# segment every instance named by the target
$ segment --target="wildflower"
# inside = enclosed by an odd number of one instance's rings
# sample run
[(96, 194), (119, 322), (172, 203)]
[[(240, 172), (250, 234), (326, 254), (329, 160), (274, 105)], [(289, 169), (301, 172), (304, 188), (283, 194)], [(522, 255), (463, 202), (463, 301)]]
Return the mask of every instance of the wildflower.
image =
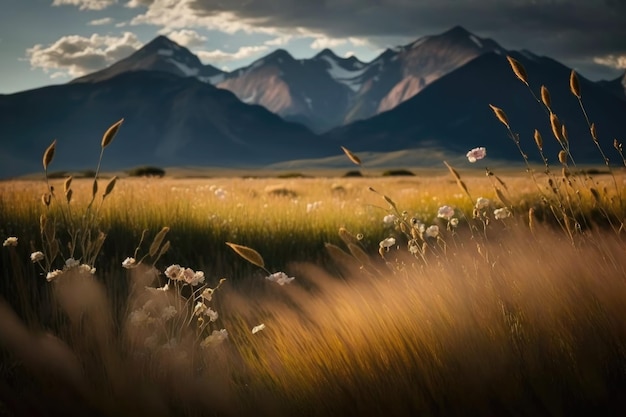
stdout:
[(218, 344), (222, 342), (228, 338), (228, 333), (226, 329), (219, 330), (214, 330), (211, 335), (205, 338), (199, 345), (203, 348), (207, 348)]
[(487, 198), (479, 197), (477, 200), (475, 207), (478, 210), (486, 208), (490, 205), (491, 201), (488, 199)]
[(3, 246), (5, 247), (9, 247), (11, 246), (13, 247), (17, 246), (18, 238), (16, 237), (9, 237), (3, 242)]
[(163, 287), (160, 287), (155, 290), (159, 291), (163, 291), (165, 292), (169, 290), (169, 284), (166, 283)]
[(68, 258), (65, 262), (65, 267), (66, 269), (70, 269), (76, 267), (80, 265), (80, 262), (76, 260), (73, 258)]
[(411, 243), (410, 243), (408, 248), (410, 253), (414, 255), (418, 253), (419, 251), (419, 246), (413, 242)]
[(122, 267), (128, 269), (129, 269), (135, 266), (136, 265), (136, 261), (135, 258), (131, 257), (127, 257), (122, 263)]
[(210, 318), (208, 319), (212, 322), (215, 322), (218, 318), (219, 316), (217, 312), (208, 307), (206, 310), (205, 315)]
[(62, 274), (62, 271), (57, 269), (56, 270), (49, 272), (46, 277), (46, 280), (49, 282), (53, 281), (55, 279)]
[(504, 208), (495, 209), (494, 212), (493, 212), (496, 219), (503, 219), (507, 218), (511, 216), (511, 212), (506, 207)]
[(459, 219), (457, 218), (452, 218), (451, 220), (450, 218), (449, 224), (453, 227), (457, 227), (459, 223)]
[(392, 237), (388, 237), (380, 242), (379, 244), (380, 248), (384, 248), (388, 250), (388, 249), (396, 244), (396, 239)]
[(439, 227), (436, 225), (432, 225), (425, 230), (425, 235), (428, 237), (436, 238), (439, 234)]
[(197, 302), (197, 303), (194, 308), (194, 313), (197, 317), (198, 316), (205, 314), (205, 313), (208, 308), (204, 302)]
[(445, 218), (446, 220), (450, 220), (454, 215), (454, 210), (451, 206), (444, 205), (438, 209), (438, 212), (437, 217), (441, 218)]
[(253, 327), (252, 330), (252, 334), (255, 334), (260, 331), (265, 329), (266, 325), (262, 323), (258, 325)]
[(96, 269), (91, 267), (90, 265), (84, 264), (80, 264), (78, 267), (79, 272), (86, 273), (95, 274), (96, 270)]
[(131, 313), (129, 317), (130, 321), (131, 324), (136, 326), (148, 321), (149, 315), (143, 308), (141, 309), (135, 310)]
[(30, 258), (33, 263), (42, 261), (44, 259), (44, 255), (41, 251), (38, 251), (31, 253)]
[(217, 188), (214, 192), (215, 196), (219, 199), (223, 199), (222, 200), (226, 198), (226, 191), (221, 188)]
[(276, 272), (276, 273), (270, 275), (270, 276), (266, 277), (267, 280), (275, 282), (282, 286), (282, 285), (287, 284), (294, 280), (296, 278), (294, 277), (288, 277), (288, 275), (283, 272)]
[(202, 291), (201, 296), (204, 300), (205, 300), (210, 302), (212, 299), (212, 295), (214, 291), (214, 289), (210, 288), (206, 288)]
[(180, 274), (181, 276), (182, 269), (180, 265), (174, 264), (175, 265), (170, 265), (164, 272), (167, 277), (172, 280), (179, 280)]
[(470, 163), (474, 163), (478, 160), (483, 159), (486, 155), (486, 148), (484, 147), (480, 147), (472, 149), (466, 155)]
[(161, 318), (166, 321), (176, 316), (177, 312), (176, 308), (171, 305), (164, 308), (161, 314)]
[(390, 226), (394, 225), (397, 218), (396, 216), (392, 214), (389, 214), (385, 216), (384, 215), (383, 222), (385, 226)]
[(183, 280), (192, 286), (200, 285), (199, 284), (204, 282), (205, 280), (204, 272), (200, 271), (193, 271), (193, 270), (189, 268), (185, 268), (182, 273)]
[(308, 213), (317, 209), (322, 205), (322, 201), (316, 201), (312, 203), (308, 203), (306, 207), (306, 212)]

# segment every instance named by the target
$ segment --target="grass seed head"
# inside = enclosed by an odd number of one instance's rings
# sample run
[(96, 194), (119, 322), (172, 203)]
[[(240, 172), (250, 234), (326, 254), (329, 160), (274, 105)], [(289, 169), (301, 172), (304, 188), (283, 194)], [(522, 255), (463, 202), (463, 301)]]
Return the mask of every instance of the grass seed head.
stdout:
[(550, 112), (551, 110), (551, 97), (549, 91), (545, 85), (541, 85), (541, 97), (543, 104), (547, 107)]
[(73, 177), (71, 175), (67, 177), (64, 182), (64, 193), (68, 193), (66, 192), (70, 189)]
[(341, 147), (341, 148), (346, 155), (350, 160), (352, 162), (355, 164), (360, 166), (361, 165), (361, 161), (359, 157), (358, 157), (352, 152), (346, 148), (342, 146)]
[(573, 70), (572, 69), (570, 76), (570, 90), (574, 96), (575, 95), (579, 100), (581, 97), (581, 93), (579, 80), (577, 75), (575, 71)]
[(564, 165), (568, 164), (567, 163), (567, 152), (563, 150), (561, 150), (558, 155), (559, 162)]
[(550, 122), (553, 134), (557, 140), (557, 141), (561, 142), (562, 140), (562, 131), (561, 124), (558, 118), (554, 113), (550, 113)]
[(507, 59), (513, 71), (517, 77), (519, 79), (525, 84), (528, 86), (528, 77), (525, 69), (521, 63), (515, 59), (510, 56), (507, 56)]
[(489, 105), (490, 107), (495, 114), (499, 121), (500, 121), (508, 128), (510, 128), (509, 122), (507, 117), (505, 113), (502, 109), (497, 107), (490, 104)]
[(124, 120), (123, 118), (109, 127), (103, 136), (101, 143), (101, 148), (103, 149), (107, 147), (112, 142)]
[(257, 251), (249, 247), (237, 244), (226, 242), (226, 244), (232, 249), (240, 256), (244, 259), (253, 264), (259, 267), (263, 268), (265, 267), (263, 258)]
[(47, 171), (48, 166), (51, 162), (53, 159), (55, 151), (56, 145), (56, 138), (49, 146), (44, 153), (43, 158), (43, 166), (45, 171)]
[(593, 140), (597, 145), (598, 142), (597, 131), (595, 123), (592, 123), (590, 128), (590, 132)]
[(117, 180), (117, 176), (114, 176), (108, 183), (105, 189), (105, 191), (103, 195), (103, 199), (107, 197), (113, 190), (115, 186)]
[(538, 130), (536, 129), (535, 128), (534, 135), (534, 139), (537, 146), (540, 151), (543, 149), (543, 141), (542, 136)]

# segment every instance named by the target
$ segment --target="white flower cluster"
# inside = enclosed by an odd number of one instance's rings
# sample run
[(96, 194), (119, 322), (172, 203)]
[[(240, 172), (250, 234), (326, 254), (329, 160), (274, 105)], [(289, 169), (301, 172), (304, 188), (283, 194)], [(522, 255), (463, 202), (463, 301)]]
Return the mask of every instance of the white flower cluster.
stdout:
[(291, 282), (296, 278), (294, 277), (290, 277), (286, 274), (283, 272), (276, 272), (266, 277), (267, 280), (274, 282), (282, 286), (282, 285), (287, 284)]
[[(64, 273), (71, 270), (81, 273), (95, 274), (96, 269), (86, 264), (82, 264), (77, 260), (73, 258), (68, 258), (65, 262), (65, 264), (62, 270), (56, 269), (52, 271), (47, 273), (46, 278), (47, 281), (50, 282), (56, 279)], [(31, 259), (40, 257), (38, 256), (36, 251), (35, 253), (31, 254)]]
[(183, 282), (192, 286), (196, 286), (202, 283), (204, 283), (205, 279), (204, 272), (200, 271), (195, 271), (190, 268), (181, 267), (179, 264), (175, 264), (169, 266), (165, 271), (166, 276), (173, 281), (179, 281)]

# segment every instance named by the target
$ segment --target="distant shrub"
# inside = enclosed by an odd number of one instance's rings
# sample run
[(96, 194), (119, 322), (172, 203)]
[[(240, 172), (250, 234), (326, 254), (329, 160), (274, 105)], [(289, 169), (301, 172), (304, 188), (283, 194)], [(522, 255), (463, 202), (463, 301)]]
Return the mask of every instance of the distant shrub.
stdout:
[(94, 178), (96, 175), (96, 171), (91, 169), (87, 169), (79, 172), (78, 173), (77, 177), (90, 178)]
[(412, 172), (408, 170), (404, 169), (393, 169), (391, 170), (387, 170), (382, 173), (382, 176), (414, 176), (416, 175)]
[(279, 178), (306, 178), (307, 176), (301, 173), (297, 172), (284, 172), (286, 173), (282, 173), (277, 176)]
[(149, 166), (143, 166), (132, 169), (127, 172), (129, 176), (134, 177), (139, 177), (152, 176), (161, 177), (165, 176), (165, 170), (157, 167)]
[(345, 177), (361, 177), (364, 175), (358, 170), (351, 170), (342, 175)]
[(54, 179), (63, 178), (67, 177), (68, 175), (67, 171), (53, 171), (55, 172), (50, 172), (47, 174), (48, 178)]

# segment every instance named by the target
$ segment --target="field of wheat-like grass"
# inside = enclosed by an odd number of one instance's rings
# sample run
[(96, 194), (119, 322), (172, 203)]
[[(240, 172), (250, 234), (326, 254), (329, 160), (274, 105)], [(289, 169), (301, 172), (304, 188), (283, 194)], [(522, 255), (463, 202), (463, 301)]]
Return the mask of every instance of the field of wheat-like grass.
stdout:
[[(102, 137), (100, 158), (93, 179), (55, 178), (47, 171), (54, 159), (55, 141), (43, 152), (44, 179), (0, 181), (0, 415), (15, 416), (491, 416), (622, 416), (626, 414), (626, 230), (625, 172), (610, 164), (592, 123), (587, 123), (604, 165), (590, 170), (575, 165), (566, 131), (550, 107), (549, 93), (542, 87), (539, 101), (548, 111), (554, 137), (562, 147), (555, 167), (542, 152), (543, 139), (536, 131), (534, 140), (544, 165), (532, 165), (520, 149), (526, 172), (496, 172), (489, 169), (460, 170), (442, 161), (442, 170), (412, 177), (222, 178), (135, 178), (102, 175), (99, 163), (123, 121), (114, 124)], [(491, 107), (518, 149), (519, 140), (502, 109)], [(482, 163), (487, 151), (479, 146), (466, 153), (469, 163)], [(515, 75), (528, 86), (524, 69), (510, 57)], [(571, 91), (581, 101), (576, 75), (572, 72)], [(361, 166), (360, 156), (344, 148), (347, 159)], [(616, 139), (612, 145), (626, 165), (621, 144)]]

